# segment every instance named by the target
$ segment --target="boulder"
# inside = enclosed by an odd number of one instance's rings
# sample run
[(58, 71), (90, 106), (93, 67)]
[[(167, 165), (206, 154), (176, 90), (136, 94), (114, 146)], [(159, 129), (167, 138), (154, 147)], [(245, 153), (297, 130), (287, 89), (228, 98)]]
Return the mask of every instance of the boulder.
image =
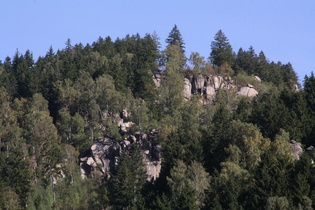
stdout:
[(260, 82), (261, 82), (261, 80), (258, 76), (254, 76), (255, 80), (255, 81)]
[(254, 86), (248, 83), (247, 86), (247, 87), (252, 88), (254, 88)]
[(203, 76), (202, 75), (198, 75), (197, 78), (196, 82), (196, 86), (198, 90), (202, 90), (203, 89), (205, 80)]
[(192, 81), (192, 91), (190, 91), (194, 94), (198, 93), (202, 95), (205, 82), (205, 80), (203, 76), (201, 75), (197, 75), (199, 76), (193, 76)]
[(161, 161), (150, 161), (145, 163), (147, 177), (147, 181), (149, 181), (156, 180), (159, 176), (161, 169)]
[(295, 160), (299, 160), (301, 155), (302, 155), (303, 151), (301, 143), (294, 141), (296, 140), (291, 140), (290, 143), (290, 145), (292, 149), (293, 150), (292, 155)]
[(188, 78), (184, 78), (184, 87), (183, 94), (184, 98), (186, 101), (190, 100), (191, 97), (192, 87), (190, 80)]
[(135, 123), (131, 122), (124, 122), (123, 118), (122, 120), (121, 118), (118, 122), (118, 126), (121, 132), (122, 132), (126, 133), (130, 127)]
[(214, 76), (213, 80), (214, 84), (214, 85), (215, 90), (219, 90), (217, 89), (221, 88), (221, 85), (223, 81), (223, 78), (220, 76)]
[(214, 100), (216, 95), (216, 92), (214, 87), (209, 84), (206, 84), (205, 91), (206, 99), (210, 100)]
[(242, 87), (237, 93), (237, 95), (240, 95), (250, 97), (254, 97), (258, 95), (258, 93), (254, 88), (248, 87)]
[(130, 118), (130, 114), (127, 109), (123, 109), (121, 113), (120, 114), (120, 118), (126, 120)]
[(87, 161), (85, 162), (90, 166), (96, 166), (97, 165), (92, 157), (88, 157)]
[(103, 137), (96, 139), (90, 148), (90, 150), (86, 152), (86, 156), (80, 158), (80, 164), (81, 174), (82, 178), (92, 175), (92, 176), (96, 175), (97, 176), (110, 175), (111, 168), (118, 164), (119, 156), (123, 150), (128, 154), (128, 151), (132, 144), (137, 144), (139, 145), (143, 155), (143, 162), (146, 169), (147, 179), (150, 180), (155, 180), (159, 175), (161, 168), (161, 147), (154, 139), (156, 135), (157, 131), (152, 131), (148, 134), (140, 132), (130, 136), (123, 140), (115, 139), (108, 137)]
[(131, 136), (128, 136), (127, 140), (128, 138), (128, 140), (131, 144), (137, 141), (137, 138), (133, 135), (129, 135)]
[(254, 88), (250, 88), (248, 91), (247, 96), (250, 97), (254, 97), (258, 95), (258, 93)]
[(126, 140), (124, 140), (124, 144), (127, 146), (131, 145), (130, 144), (130, 141)]

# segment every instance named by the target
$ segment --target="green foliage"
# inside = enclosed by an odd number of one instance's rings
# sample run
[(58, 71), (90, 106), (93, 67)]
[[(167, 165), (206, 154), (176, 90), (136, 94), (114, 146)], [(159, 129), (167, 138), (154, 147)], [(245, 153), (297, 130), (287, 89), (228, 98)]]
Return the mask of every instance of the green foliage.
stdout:
[(109, 192), (110, 204), (119, 209), (124, 208), (130, 208), (128, 207), (139, 208), (142, 204), (142, 197), (141, 192), (143, 187), (145, 183), (146, 177), (142, 156), (138, 147), (135, 143), (131, 145), (130, 154), (122, 153), (119, 158), (119, 163), (114, 169), (108, 182)]
[(262, 160), (255, 173), (255, 184), (252, 196), (256, 198), (253, 203), (254, 206), (263, 206), (264, 202), (270, 197), (278, 196), (282, 197), (283, 196), (287, 197), (290, 195), (290, 191), (286, 190), (289, 188), (289, 175), (292, 168), (291, 164), (288, 165), (288, 162), (284, 160), (278, 159), (274, 157), (272, 152), (267, 152), (262, 156)]
[(183, 161), (178, 160), (175, 165), (170, 172), (170, 177), (167, 177), (167, 181), (171, 191), (171, 202), (174, 209), (191, 209), (202, 208), (205, 196), (205, 191), (209, 186), (209, 175), (202, 166), (198, 162), (193, 162), (188, 168)]
[(171, 210), (172, 208), (171, 209), (171, 204), (169, 198), (167, 198), (164, 194), (161, 196), (157, 196), (155, 200), (154, 199), (153, 208), (156, 209), (167, 210)]
[(30, 193), (28, 197), (27, 206), (28, 204), (28, 209), (53, 209), (53, 205), (54, 205), (52, 185), (50, 184), (47, 185), (41, 182), (39, 182), (38, 185), (33, 185)]
[(261, 94), (254, 101), (253, 107), (257, 107), (253, 111), (251, 117), (251, 122), (255, 123), (260, 128), (263, 135), (272, 139), (279, 131), (282, 127), (283, 129), (286, 124), (290, 124), (289, 123), (288, 115), (289, 117), (289, 111), (282, 100), (281, 101), (277, 93)]
[(286, 197), (269, 197), (267, 201), (266, 208), (266, 209), (270, 210), (283, 209), (289, 209), (289, 203)]
[(96, 198), (95, 187), (95, 183), (91, 180), (85, 180), (81, 179), (80, 175), (81, 174), (77, 173), (72, 176), (71, 178), (71, 176), (59, 181), (58, 182), (55, 187), (56, 193), (56, 200), (55, 205), (57, 208), (76, 209), (93, 209), (97, 206), (94, 203), (94, 202)]
[[(23, 54), (17, 52), (12, 58), (7, 57), (0, 65), (0, 208), (9, 209), (184, 209), (315, 209), (315, 176), (312, 151), (314, 145), (315, 125), (315, 79), (313, 73), (304, 79), (304, 89), (297, 91), (298, 81), (292, 65), (269, 61), (263, 52), (256, 54), (253, 47), (235, 53), (224, 33), (220, 29), (211, 45), (210, 62), (206, 62), (198, 52), (192, 52), (189, 58), (190, 66), (186, 66), (185, 45), (179, 29), (175, 25), (166, 40), (167, 48), (161, 51), (157, 35), (127, 35), (114, 41), (110, 37), (100, 38), (90, 45), (74, 44), (68, 39), (64, 48), (55, 52), (51, 46), (46, 54), (35, 61), (29, 49)], [(150, 133), (147, 139), (136, 141), (121, 149), (117, 163), (106, 176), (96, 175), (82, 180), (79, 164), (85, 154), (91, 154), (91, 144), (100, 137), (109, 136), (122, 143), (128, 135), (147, 134), (154, 128), (155, 132)], [(235, 95), (235, 90), (221, 88), (216, 91), (215, 102), (205, 105), (200, 104), (201, 93), (185, 103), (183, 96), (183, 78), (197, 75), (207, 76), (216, 74), (232, 78), (237, 88), (251, 83), (259, 93), (257, 97), (249, 98)], [(155, 153), (154, 148), (158, 142), (162, 146), (161, 171), (157, 180), (146, 181), (143, 149), (149, 149), (149, 154)], [(302, 147), (309, 147), (310, 156), (304, 152), (298, 161), (292, 158), (291, 138), (302, 143)], [(117, 124), (123, 122), (132, 122), (133, 126), (126, 132), (121, 132)], [(152, 79), (157, 71), (161, 76), (160, 86), (156, 87)], [(257, 81), (254, 76), (259, 76), (263, 81)], [(151, 157), (145, 155), (146, 161)]]
[(19, 198), (15, 191), (10, 187), (6, 187), (6, 188), (2, 190), (1, 199), (3, 204), (2, 208), (4, 209), (8, 209), (17, 210), (22, 208), (20, 202)]
[[(232, 121), (229, 126), (229, 128), (227, 132), (230, 139), (229, 143), (237, 147), (236, 151), (241, 151), (238, 158), (241, 161), (237, 164), (249, 170), (253, 170), (259, 163), (261, 159), (261, 155), (269, 148), (270, 143), (268, 140), (264, 139), (258, 128), (251, 124), (243, 123), (239, 121)], [(233, 156), (233, 150), (230, 150), (230, 152)]]
[(211, 191), (212, 201), (212, 205), (221, 207), (224, 209), (242, 209), (245, 201), (243, 193), (247, 191), (251, 186), (253, 182), (251, 176), (248, 171), (243, 169), (234, 163), (228, 162), (221, 163), (222, 168), (220, 174), (218, 174), (213, 178), (213, 182), (211, 188), (215, 189), (215, 191)]
[(183, 40), (182, 36), (178, 28), (177, 27), (176, 23), (169, 34), (168, 38), (166, 40), (166, 44), (167, 42), (168, 46), (173, 45), (178, 45), (181, 49), (182, 53), (185, 53), (185, 49), (184, 51), (185, 46), (184, 46), (185, 44)]
[(216, 34), (214, 38), (215, 42), (214, 40), (211, 44), (211, 51), (212, 49), (210, 56), (211, 63), (217, 66), (220, 66), (226, 62), (227, 64), (231, 66), (233, 63), (233, 57), (232, 48), (228, 40), (228, 39), (222, 31), (223, 30), (219, 30)]
[(192, 52), (189, 58), (189, 62), (191, 63), (192, 67), (192, 71), (193, 71), (195, 75), (202, 74), (206, 75), (208, 73), (206, 67), (206, 63), (203, 56), (199, 56), (201, 55), (197, 52)]
[(251, 114), (252, 108), (250, 104), (250, 100), (246, 97), (241, 97), (236, 109), (233, 115), (233, 119), (242, 121), (243, 122), (248, 122)]
[(51, 174), (59, 160), (59, 146), (60, 140), (55, 126), (52, 119), (49, 115), (48, 106), (47, 101), (39, 94), (35, 94), (31, 99), (26, 105), (28, 108), (25, 113), (22, 120), (24, 132), (24, 136), (28, 144), (32, 145), (29, 149), (30, 154), (38, 163), (39, 168), (35, 169), (38, 171), (38, 176), (43, 176)]
[(167, 50), (168, 60), (166, 67), (166, 70), (161, 81), (161, 86), (159, 89), (159, 100), (162, 114), (167, 114), (174, 117), (177, 113), (178, 108), (179, 109), (183, 102), (183, 98), (182, 94), (183, 88), (183, 75), (180, 70), (180, 67), (183, 65), (182, 60), (182, 53), (178, 45), (170, 45)]

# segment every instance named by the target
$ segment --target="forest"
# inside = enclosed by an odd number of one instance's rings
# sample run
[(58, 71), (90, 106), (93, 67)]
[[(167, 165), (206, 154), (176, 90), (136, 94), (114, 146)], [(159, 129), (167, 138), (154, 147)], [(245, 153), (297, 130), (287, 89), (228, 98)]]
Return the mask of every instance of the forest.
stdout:
[[(205, 58), (195, 51), (186, 57), (185, 42), (178, 28), (175, 24), (165, 41), (167, 46), (162, 50), (160, 39), (156, 33), (144, 35), (127, 35), (123, 38), (100, 37), (91, 44), (72, 44), (68, 38), (64, 48), (55, 52), (51, 46), (45, 55), (35, 60), (30, 50), (23, 53), (17, 51), (12, 58), (8, 56), (0, 62), (0, 209), (296, 209), (315, 209), (315, 138), (315, 77), (313, 73), (304, 77), (303, 84), (299, 84), (297, 75), (290, 63), (285, 64), (269, 60), (263, 51), (256, 53), (253, 47), (234, 51), (223, 31), (218, 30), (209, 46), (209, 57)], [(184, 79), (191, 82), (198, 78), (209, 78), (209, 84), (213, 82), (210, 78), (222, 78), (230, 84), (230, 88), (214, 88), (214, 98), (208, 98), (204, 88), (188, 89), (189, 99), (183, 100)], [(252, 97), (236, 94), (243, 86), (254, 87), (258, 94)], [(148, 166), (151, 162), (157, 170), (153, 177), (148, 177)], [(106, 150), (98, 154), (103, 158), (96, 159), (96, 148), (100, 146)], [(155, 81), (158, 74), (159, 84)]]

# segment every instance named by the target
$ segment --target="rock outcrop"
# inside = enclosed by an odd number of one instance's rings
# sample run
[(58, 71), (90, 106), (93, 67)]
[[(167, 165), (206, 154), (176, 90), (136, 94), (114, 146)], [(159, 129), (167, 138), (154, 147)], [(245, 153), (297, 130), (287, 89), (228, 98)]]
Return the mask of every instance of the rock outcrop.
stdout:
[(294, 141), (296, 140), (291, 140), (290, 143), (290, 145), (292, 149), (293, 150), (292, 155), (295, 160), (299, 160), (301, 155), (302, 155), (303, 151), (303, 149), (301, 143)]
[(216, 92), (215, 88), (213, 84), (210, 79), (210, 77), (207, 77), (207, 79), (205, 85), (205, 93), (206, 99), (210, 101), (214, 101), (215, 100)]
[(201, 100), (203, 104), (211, 103), (211, 102), (215, 100), (216, 92), (217, 91), (221, 88), (228, 89), (235, 89), (235, 85), (233, 85), (233, 81), (230, 77), (224, 78), (220, 76), (205, 76), (198, 74), (200, 75), (195, 76), (185, 77), (183, 81), (184, 85), (183, 95), (184, 97), (185, 102), (186, 101), (190, 100), (191, 96), (194, 95), (198, 94), (203, 97), (202, 98)]
[(190, 80), (188, 78), (184, 78), (184, 88), (183, 93), (184, 99), (185, 101), (189, 101), (191, 97), (192, 87)]
[(260, 82), (261, 82), (261, 81), (260, 77), (256, 76), (254, 76), (255, 80), (255, 81)]
[(156, 87), (159, 88), (160, 87), (161, 79), (161, 75), (160, 70), (159, 72), (155, 72), (153, 76), (153, 82), (154, 82)]
[(128, 150), (132, 144), (139, 144), (140, 148), (143, 153), (143, 162), (147, 172), (147, 180), (155, 180), (159, 175), (161, 168), (161, 146), (155, 142), (154, 137), (158, 134), (154, 130), (148, 134), (144, 134), (136, 133), (136, 135), (132, 135), (122, 140), (116, 139), (106, 136), (96, 139), (92, 145), (89, 151), (82, 157), (80, 159), (81, 176), (84, 178), (89, 176), (106, 175), (110, 176), (110, 172), (115, 164), (116, 166), (119, 155), (124, 151)]
[(247, 87), (241, 87), (241, 88), (237, 93), (237, 95), (240, 95), (250, 97), (254, 97), (258, 95), (258, 92), (254, 89), (253, 85), (249, 84), (248, 83)]
[(118, 126), (120, 130), (120, 132), (126, 133), (130, 127), (135, 123), (131, 122), (124, 122), (123, 118), (122, 120), (121, 118), (118, 123)]
[[(210, 75), (206, 76), (200, 74), (192, 76), (187, 74), (183, 81), (183, 96), (185, 101), (189, 101), (193, 95), (198, 95), (202, 96), (200, 100), (202, 104), (207, 104), (211, 103), (215, 100), (216, 92), (220, 89), (228, 89), (236, 91), (240, 87), (237, 87), (231, 77), (226, 77)], [(239, 95), (250, 97), (254, 97), (258, 95), (258, 93), (255, 89), (253, 85), (248, 84), (247, 87), (241, 87), (237, 93)], [(156, 88), (160, 88), (161, 80), (163, 72), (159, 71), (154, 74), (153, 78)], [(258, 76), (254, 76), (255, 81), (261, 82), (261, 80)], [(127, 125), (121, 124), (123, 130), (126, 126), (127, 127), (131, 125)]]

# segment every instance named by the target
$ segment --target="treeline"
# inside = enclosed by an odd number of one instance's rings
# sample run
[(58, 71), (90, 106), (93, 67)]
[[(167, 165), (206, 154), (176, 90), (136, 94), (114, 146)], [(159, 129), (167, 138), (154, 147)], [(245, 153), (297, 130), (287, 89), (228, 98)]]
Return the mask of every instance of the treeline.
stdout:
[[(305, 77), (303, 89), (296, 92), (297, 77), (290, 63), (269, 62), (262, 51), (257, 55), (252, 47), (247, 51), (241, 49), (235, 54), (225, 34), (221, 30), (216, 34), (207, 60), (194, 51), (187, 59), (185, 55), (185, 44), (176, 24), (166, 40), (167, 48), (160, 50), (159, 38), (155, 34), (142, 37), (138, 34), (113, 40), (109, 37), (99, 39), (90, 45), (72, 44), (68, 39), (65, 48), (56, 52), (50, 47), (46, 55), (35, 60), (29, 50), (22, 54), (17, 51), (13, 58), (7, 57), (0, 65), (0, 206), (4, 209), (100, 209), (105, 208), (122, 209), (126, 208), (145, 209), (292, 209), (299, 208), (310, 209), (315, 207), (315, 168), (311, 162), (315, 153), (305, 151), (310, 146), (314, 145), (315, 115), (315, 78), (313, 74)], [(159, 132), (156, 141), (162, 145), (163, 155), (162, 169), (158, 180), (148, 182), (143, 167), (141, 145), (132, 143), (128, 152), (122, 152), (118, 161), (110, 176), (95, 176), (82, 180), (78, 163), (79, 158), (90, 151), (90, 147), (96, 138), (106, 135), (120, 140), (137, 131), (147, 132), (156, 128)], [(218, 90), (215, 101), (210, 105), (202, 106), (199, 101), (200, 95), (195, 95), (189, 102), (183, 102), (183, 77), (194, 74), (229, 76), (239, 84), (253, 83), (260, 94), (254, 98), (238, 97), (233, 90)], [(118, 130), (119, 113), (126, 108), (134, 125), (126, 134)], [(299, 160), (293, 159), (290, 139), (301, 143), (305, 150)], [(155, 87), (153, 78), (156, 71), (162, 72), (160, 88)], [(253, 75), (261, 77), (262, 82), (253, 81)]]

